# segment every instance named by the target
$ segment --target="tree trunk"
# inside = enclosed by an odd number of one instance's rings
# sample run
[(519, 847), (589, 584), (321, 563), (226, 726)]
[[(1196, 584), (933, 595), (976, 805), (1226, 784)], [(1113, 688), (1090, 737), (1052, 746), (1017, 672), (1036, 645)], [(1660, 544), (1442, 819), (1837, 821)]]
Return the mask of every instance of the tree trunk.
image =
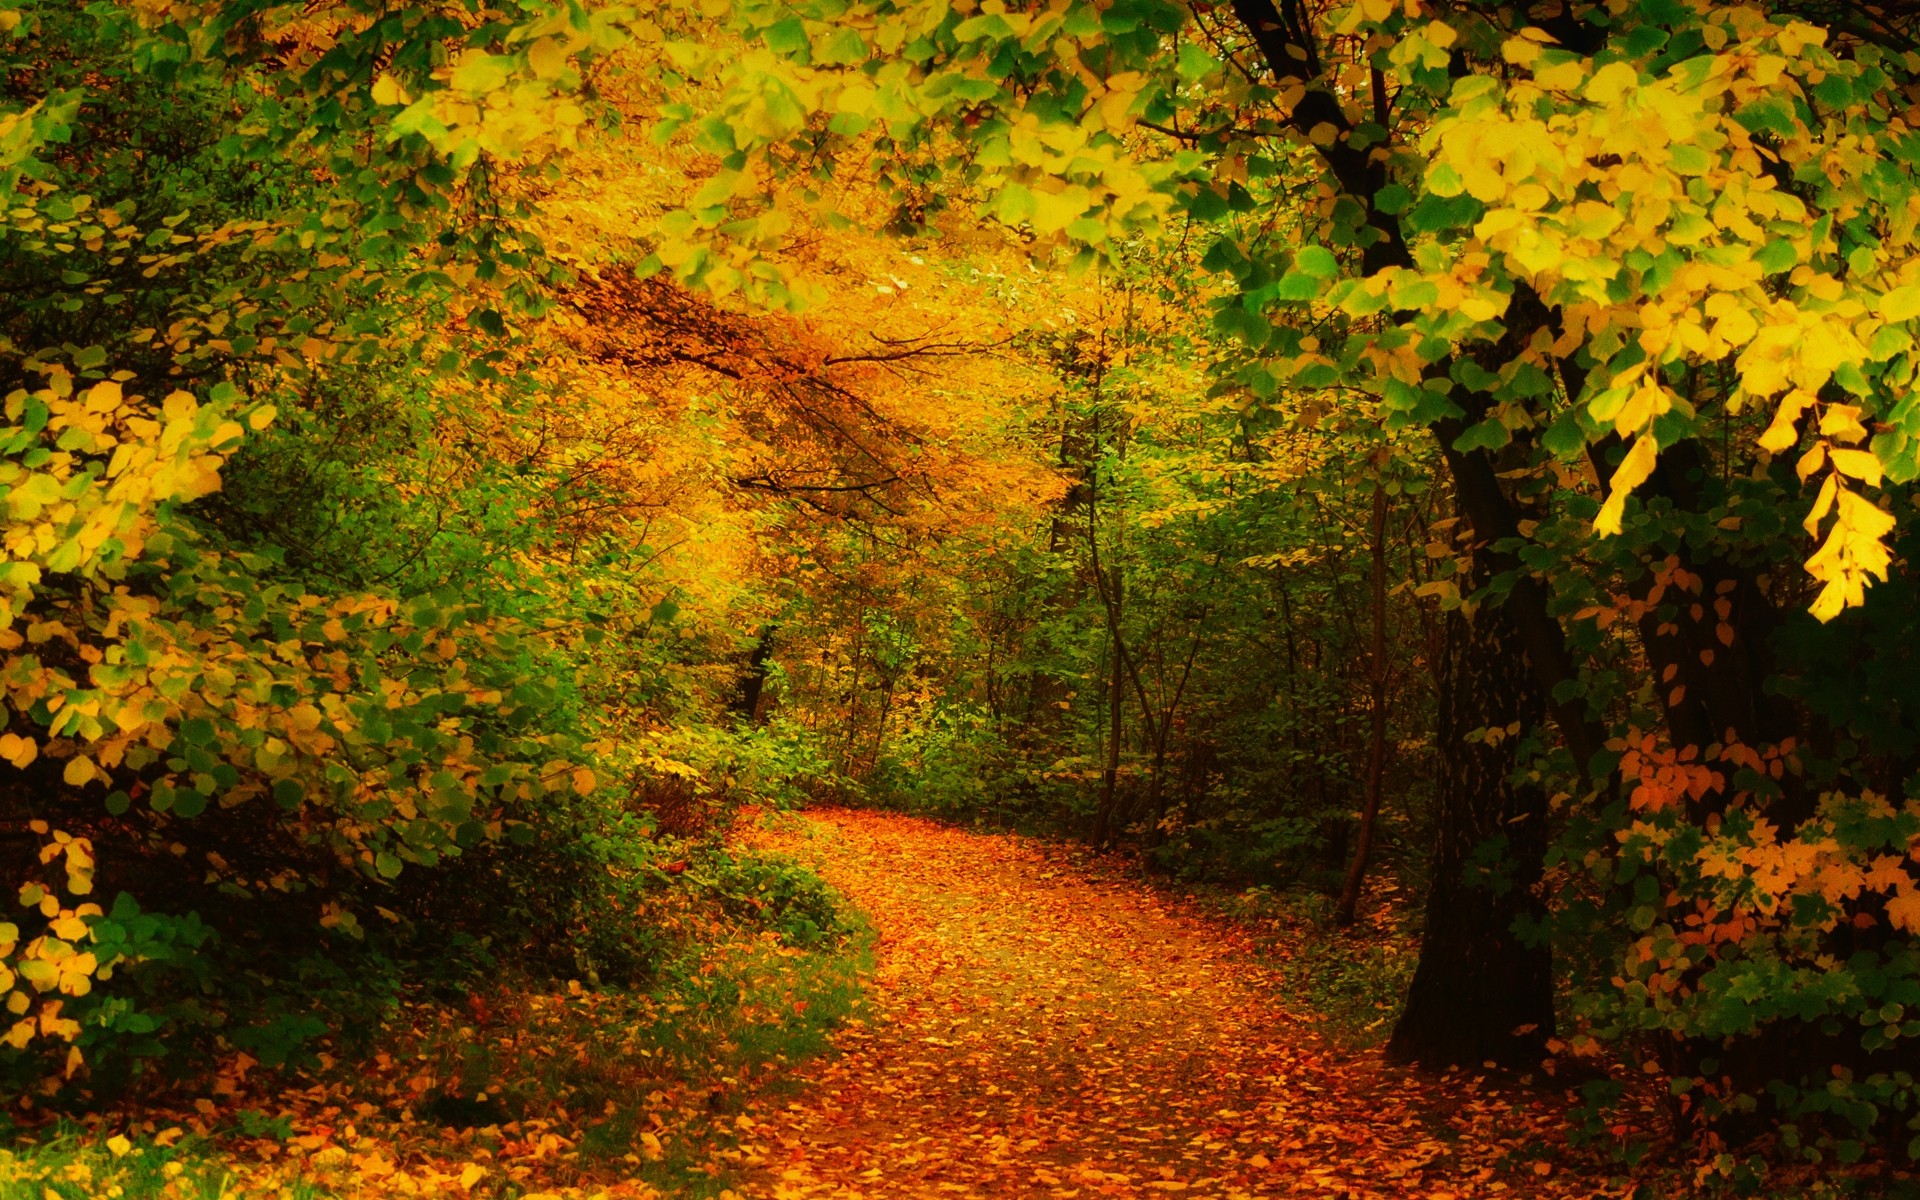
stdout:
[(1342, 927), (1353, 925), (1372, 846), (1374, 828), (1382, 800), (1386, 751), (1387, 717), (1386, 610), (1386, 538), (1387, 498), (1383, 484), (1375, 483), (1371, 527), (1372, 556), (1371, 573), (1372, 642), (1369, 680), (1370, 724), (1367, 787), (1357, 831), (1355, 849), (1336, 913), (1337, 923)]
[[(1543, 720), (1546, 706), (1526, 661), (1523, 636), (1506, 608), (1486, 605), (1470, 620), (1457, 611), (1448, 616), (1439, 704), (1438, 842), (1427, 904), (1427, 927), (1406, 1007), (1389, 1043), (1389, 1055), (1431, 1067), (1488, 1062), (1517, 1067), (1537, 1062), (1554, 1027), (1550, 948), (1524, 942), (1515, 932), (1516, 922), (1543, 915), (1537, 892), (1546, 840), (1546, 795), (1535, 785), (1512, 783), (1519, 733)], [(1468, 743), (1469, 731), (1487, 729), (1485, 739)]]
[(748, 724), (755, 725), (765, 723), (761, 708), (774, 632), (774, 626), (766, 626), (760, 632), (737, 683), (735, 694), (729, 705), (730, 713)]
[(1109, 726), (1101, 795), (1092, 838), (1092, 845), (1098, 850), (1113, 838), (1112, 822), (1116, 806), (1117, 776), (1123, 728), (1124, 649), (1121, 639), (1120, 616), (1122, 577), (1117, 566), (1111, 568), (1111, 591), (1107, 606), (1113, 654), (1109, 692)]

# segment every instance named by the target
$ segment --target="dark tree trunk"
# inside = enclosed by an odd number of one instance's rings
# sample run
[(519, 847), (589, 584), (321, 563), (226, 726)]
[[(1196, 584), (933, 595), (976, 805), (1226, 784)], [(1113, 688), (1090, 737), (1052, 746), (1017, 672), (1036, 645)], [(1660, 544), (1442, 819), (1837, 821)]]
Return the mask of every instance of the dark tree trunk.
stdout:
[[(1438, 832), (1425, 935), (1407, 1005), (1389, 1043), (1389, 1055), (1433, 1067), (1491, 1061), (1511, 1067), (1537, 1063), (1554, 1028), (1550, 948), (1525, 943), (1514, 930), (1517, 921), (1542, 915), (1537, 891), (1546, 841), (1546, 797), (1538, 787), (1512, 784), (1518, 739), (1509, 729), (1525, 730), (1542, 722), (1546, 707), (1526, 660), (1523, 636), (1506, 608), (1487, 605), (1469, 620), (1456, 611), (1448, 616), (1439, 700)], [(1480, 728), (1493, 735), (1469, 744), (1465, 735)]]
[(1104, 848), (1117, 837), (1114, 827), (1117, 802), (1117, 776), (1123, 730), (1124, 644), (1121, 639), (1120, 614), (1122, 579), (1118, 566), (1111, 569), (1111, 588), (1106, 605), (1112, 649), (1112, 664), (1108, 695), (1109, 730), (1106, 741), (1102, 788), (1090, 843), (1097, 849)]
[(761, 708), (765, 682), (767, 677), (767, 665), (772, 647), (774, 628), (770, 625), (761, 631), (737, 682), (736, 691), (729, 706), (731, 713), (749, 724), (761, 724), (763, 719)]
[(1372, 551), (1370, 593), (1372, 623), (1369, 672), (1370, 727), (1366, 792), (1356, 833), (1356, 844), (1336, 912), (1336, 922), (1343, 927), (1354, 923), (1373, 843), (1374, 830), (1382, 800), (1386, 759), (1388, 670), (1386, 660), (1386, 527), (1388, 504), (1384, 484), (1375, 483), (1370, 533)]

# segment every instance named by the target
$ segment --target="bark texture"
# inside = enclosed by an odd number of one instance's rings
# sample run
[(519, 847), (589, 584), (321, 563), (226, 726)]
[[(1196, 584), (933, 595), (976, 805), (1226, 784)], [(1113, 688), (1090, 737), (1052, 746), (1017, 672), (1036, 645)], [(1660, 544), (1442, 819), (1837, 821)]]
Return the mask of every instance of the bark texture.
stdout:
[[(1469, 620), (1457, 611), (1448, 616), (1437, 729), (1443, 765), (1438, 794), (1438, 829), (1425, 935), (1406, 1007), (1388, 1046), (1390, 1056), (1430, 1067), (1488, 1062), (1521, 1067), (1538, 1061), (1554, 1028), (1550, 948), (1528, 944), (1513, 930), (1517, 921), (1542, 915), (1538, 887), (1547, 835), (1545, 794), (1536, 787), (1512, 784), (1518, 738), (1507, 731), (1534, 727), (1545, 717), (1545, 704), (1526, 660), (1523, 636), (1506, 608), (1487, 605)], [(1494, 735), (1470, 742), (1466, 735), (1483, 728)]]

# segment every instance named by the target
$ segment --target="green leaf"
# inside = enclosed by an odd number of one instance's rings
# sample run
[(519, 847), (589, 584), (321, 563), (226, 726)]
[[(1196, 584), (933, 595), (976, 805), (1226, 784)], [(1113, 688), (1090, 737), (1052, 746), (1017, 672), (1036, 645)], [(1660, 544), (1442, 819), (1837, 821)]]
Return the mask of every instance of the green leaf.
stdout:
[(1440, 297), (1438, 286), (1431, 279), (1417, 278), (1390, 289), (1389, 302), (1394, 309), (1405, 311), (1422, 311), (1437, 305)]
[(864, 62), (869, 54), (867, 45), (857, 30), (843, 27), (826, 38), (817, 49), (815, 56), (816, 63), (827, 65), (850, 66)]
[(1779, 274), (1788, 271), (1798, 263), (1798, 254), (1791, 242), (1781, 239), (1775, 239), (1768, 242), (1756, 256), (1755, 260), (1767, 275)]
[(957, 41), (966, 42), (987, 39), (1005, 40), (1014, 36), (1014, 31), (1002, 15), (995, 13), (988, 13), (968, 19), (955, 26), (953, 33)]
[(1848, 106), (1854, 102), (1854, 91), (1851, 82), (1844, 76), (1830, 70), (1819, 83), (1813, 84), (1812, 91), (1816, 99), (1828, 109), (1840, 109)]
[(1186, 202), (1187, 211), (1195, 220), (1203, 222), (1213, 222), (1227, 216), (1230, 210), (1225, 196), (1211, 187), (1202, 186), (1196, 189)]
[(1273, 288), (1273, 296), (1277, 301), (1296, 302), (1312, 300), (1319, 295), (1322, 289), (1322, 281), (1311, 275), (1296, 270), (1287, 272)]
[(1317, 245), (1309, 245), (1296, 252), (1294, 260), (1294, 268), (1316, 279), (1324, 280), (1333, 277), (1338, 271), (1339, 267), (1337, 259), (1327, 248)]
[(1432, 195), (1424, 198), (1407, 213), (1404, 219), (1407, 229), (1416, 234), (1433, 233), (1448, 229), (1468, 226), (1477, 221), (1484, 208), (1479, 202), (1463, 193), (1447, 197)]
[(1452, 448), (1461, 452), (1498, 449), (1508, 444), (1511, 440), (1510, 432), (1498, 420), (1488, 419), (1473, 425), (1453, 441)]
[(1883, 296), (1878, 305), (1878, 313), (1887, 321), (1906, 321), (1920, 315), (1920, 283), (1894, 289)]
[(992, 215), (1004, 224), (1015, 225), (1031, 219), (1035, 207), (1035, 195), (1026, 187), (1018, 183), (1009, 183), (999, 191), (992, 204)]
[(810, 49), (810, 43), (803, 22), (797, 17), (789, 17), (763, 29), (761, 36), (764, 44), (774, 53), (783, 57), (796, 58), (807, 54)]
[(1774, 95), (1749, 102), (1734, 113), (1734, 120), (1753, 133), (1771, 133), (1784, 139), (1794, 138), (1802, 131), (1798, 116), (1791, 102), (1782, 96)]
[(1223, 308), (1214, 318), (1214, 326), (1220, 332), (1236, 336), (1251, 347), (1257, 348), (1265, 344), (1271, 328), (1264, 319), (1247, 311), (1236, 303)]
[(1387, 309), (1388, 301), (1384, 294), (1380, 294), (1360, 280), (1347, 280), (1328, 293), (1327, 302), (1337, 305), (1343, 312), (1356, 317), (1369, 316)]
[(1176, 62), (1176, 72), (1181, 79), (1190, 83), (1205, 77), (1216, 69), (1219, 65), (1217, 60), (1193, 42), (1185, 42), (1180, 47)]
[(1585, 449), (1586, 437), (1574, 412), (1569, 410), (1561, 413), (1541, 435), (1541, 444), (1551, 453), (1561, 460), (1572, 460)]
[(1431, 194), (1448, 199), (1460, 195), (1466, 190), (1464, 181), (1452, 165), (1442, 162), (1429, 168), (1426, 178), (1426, 187)]

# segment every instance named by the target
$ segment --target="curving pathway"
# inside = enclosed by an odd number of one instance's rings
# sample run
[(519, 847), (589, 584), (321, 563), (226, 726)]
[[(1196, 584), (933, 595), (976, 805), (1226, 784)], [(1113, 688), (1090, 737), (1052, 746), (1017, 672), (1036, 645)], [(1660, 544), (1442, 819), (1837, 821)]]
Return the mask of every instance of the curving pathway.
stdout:
[(1138, 880), (1089, 872), (1042, 843), (886, 813), (817, 809), (750, 836), (811, 864), (875, 922), (879, 935), (867, 1016), (836, 1035), (837, 1052), (807, 1065), (791, 1100), (755, 1106), (751, 1167), (736, 1186), (755, 1197), (926, 1197), (1281, 1196), (1458, 1198), (1605, 1194), (1587, 1162), (1578, 1178), (1569, 1171), (1560, 1106), (1527, 1091), (1502, 1093), (1472, 1076), (1435, 1079), (1385, 1066), (1376, 1053), (1346, 1054), (1322, 1046), (1307, 1019), (1287, 1009), (1275, 975), (1257, 965), (1242, 931)]

